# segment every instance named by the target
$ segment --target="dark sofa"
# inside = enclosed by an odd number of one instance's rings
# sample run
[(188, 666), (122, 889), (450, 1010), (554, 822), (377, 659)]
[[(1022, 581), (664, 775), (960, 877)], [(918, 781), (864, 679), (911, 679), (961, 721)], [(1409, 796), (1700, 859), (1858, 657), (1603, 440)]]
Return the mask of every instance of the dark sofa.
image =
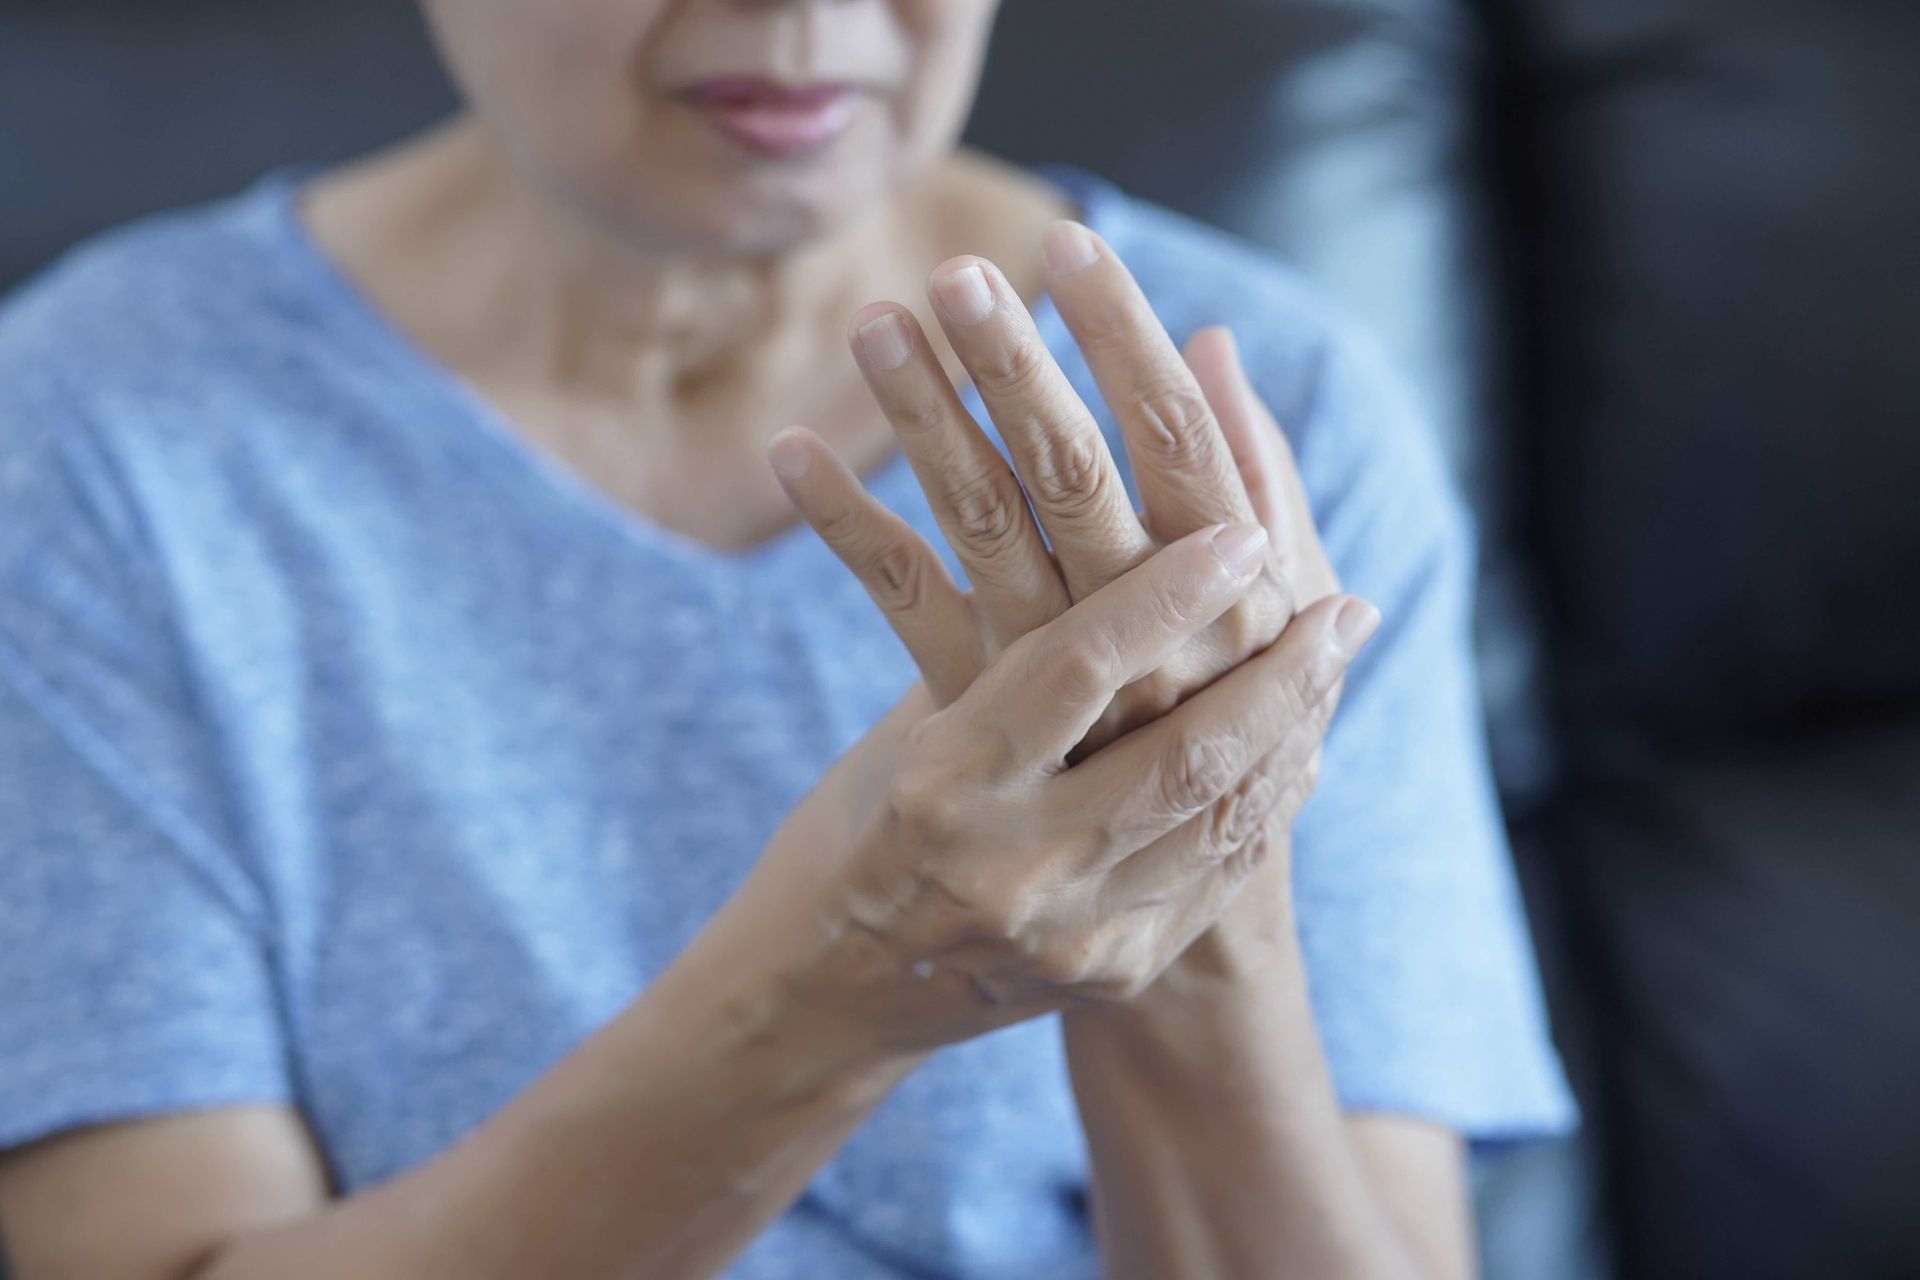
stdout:
[[(1491, 726), (1565, 1046), (1591, 1114), (1593, 1146), (1493, 1169), (1483, 1187), (1490, 1270), (1516, 1276), (1572, 1275), (1599, 1264), (1582, 1231), (1581, 1159), (1598, 1159), (1609, 1249), (1622, 1275), (1687, 1277), (1920, 1276), (1920, 422), (1920, 4), (1882, 0), (1008, 0), (975, 136), (1018, 159), (1075, 161), (1277, 247), (1383, 330), (1425, 395), (1484, 524), (1482, 651)], [(430, 118), (448, 102), (409, 5), (380, 0), (301, 6), (278, 0), (14, 0), (0, 16), (0, 287), (21, 277), (75, 237), (136, 213), (229, 190), (268, 165), (345, 156)]]

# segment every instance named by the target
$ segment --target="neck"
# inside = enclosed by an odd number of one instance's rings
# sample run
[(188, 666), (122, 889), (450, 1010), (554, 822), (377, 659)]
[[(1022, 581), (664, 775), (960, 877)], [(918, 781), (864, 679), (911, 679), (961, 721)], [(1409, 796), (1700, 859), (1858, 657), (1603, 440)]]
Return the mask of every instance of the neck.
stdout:
[(915, 193), (905, 192), (860, 221), (787, 252), (748, 257), (655, 252), (625, 244), (522, 179), (476, 125), (458, 123), (317, 188), (307, 210), (316, 232), (388, 312), (441, 359), (485, 385), (541, 389), (628, 406), (683, 402), (724, 387), (737, 397), (773, 380), (788, 381), (840, 347), (846, 318), (867, 299), (918, 293), (918, 277), (902, 267), (930, 261), (931, 237), (908, 212)]
[[(1001, 164), (963, 152), (949, 157), (858, 222), (788, 253), (753, 257), (646, 251), (620, 241), (523, 181), (475, 125), (458, 123), (318, 182), (306, 195), (303, 212), (316, 239), (386, 317), (436, 360), (479, 391), (509, 422), (623, 502), (697, 526), (727, 474), (752, 474), (769, 489), (768, 501), (786, 510), (757, 454), (766, 437), (794, 421), (814, 425), (853, 462), (869, 461), (894, 447), (845, 351), (845, 321), (865, 302), (890, 297), (913, 306), (955, 380), (965, 376), (925, 306), (924, 275), (936, 262), (963, 251), (996, 260), (1029, 299), (1040, 290), (1040, 233), (1049, 219), (1070, 214), (1053, 189)], [(752, 531), (707, 530), (710, 540), (745, 540)]]

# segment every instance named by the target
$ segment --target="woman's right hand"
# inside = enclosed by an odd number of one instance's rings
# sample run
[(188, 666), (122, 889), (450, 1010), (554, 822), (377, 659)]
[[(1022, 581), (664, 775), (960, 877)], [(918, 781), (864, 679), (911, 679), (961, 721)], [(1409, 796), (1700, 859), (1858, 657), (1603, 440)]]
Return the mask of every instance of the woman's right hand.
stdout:
[(788, 991), (848, 1016), (901, 1050), (928, 1050), (1078, 1002), (1127, 999), (1142, 990), (1215, 919), (1251, 868), (1246, 856), (1280, 794), (1272, 779), (1305, 767), (1326, 728), (1322, 708), (1350, 662), (1333, 622), (1346, 597), (1326, 599), (1297, 618), (1276, 642), (1172, 710), (1069, 766), (1068, 757), (1124, 687), (1149, 674), (1239, 600), (1261, 568), (1265, 535), (1256, 525), (1225, 525), (1184, 537), (998, 654), (958, 699), (938, 711), (922, 686), (850, 753), (782, 825), (754, 878), (770, 894), (748, 894), (775, 909), (812, 912), (814, 959), (793, 971)]

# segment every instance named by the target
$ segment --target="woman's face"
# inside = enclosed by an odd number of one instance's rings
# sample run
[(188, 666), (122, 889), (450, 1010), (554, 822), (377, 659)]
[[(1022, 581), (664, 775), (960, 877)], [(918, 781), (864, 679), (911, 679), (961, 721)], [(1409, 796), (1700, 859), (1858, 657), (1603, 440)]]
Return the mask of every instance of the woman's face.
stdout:
[(523, 178), (637, 248), (686, 252), (749, 253), (777, 251), (810, 238), (878, 204), (889, 191), (927, 168), (951, 147), (970, 104), (997, 0), (423, 0), (446, 60), (483, 125), (502, 145)]

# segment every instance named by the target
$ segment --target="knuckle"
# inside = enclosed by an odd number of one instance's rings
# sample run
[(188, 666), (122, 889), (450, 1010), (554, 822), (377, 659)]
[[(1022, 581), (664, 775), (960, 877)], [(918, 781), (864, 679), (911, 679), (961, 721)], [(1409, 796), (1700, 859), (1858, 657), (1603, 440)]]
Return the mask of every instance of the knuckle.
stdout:
[(1033, 944), (1030, 927), (1033, 912), (1027, 896), (1017, 884), (1004, 883), (997, 885), (980, 885), (971, 892), (972, 914), (976, 932), (999, 943), (1010, 945), (1023, 952), (1031, 951)]
[(1282, 804), (1277, 816), (1289, 827), (1296, 821), (1311, 797), (1311, 792), (1305, 788), (1296, 780), (1287, 787), (1283, 796)]
[(983, 391), (997, 395), (1017, 395), (1030, 389), (1042, 378), (1048, 358), (1035, 336), (1022, 334), (1009, 337), (977, 355), (970, 370)]
[(1099, 868), (1119, 860), (1123, 855), (1133, 852), (1127, 841), (1127, 830), (1118, 815), (1118, 806), (1107, 806), (1091, 818), (1082, 836), (1077, 859), (1071, 864), (1084, 868)]
[(1034, 976), (1049, 986), (1057, 988), (1085, 988), (1096, 984), (1101, 977), (1095, 945), (1088, 939), (1076, 939), (1059, 943), (1040, 949), (1032, 958)]
[(871, 591), (883, 610), (890, 613), (910, 612), (924, 603), (927, 590), (926, 566), (914, 547), (897, 539), (875, 548), (866, 562), (866, 577)]
[(903, 760), (921, 759), (939, 753), (946, 717), (936, 713), (909, 726), (902, 739)]
[(1004, 554), (1011, 548), (1019, 528), (1019, 501), (1006, 484), (995, 474), (979, 474), (956, 486), (952, 493), (952, 504), (957, 534), (975, 554), (988, 558)]
[(939, 756), (910, 749), (908, 757), (896, 770), (890, 782), (887, 797), (888, 812), (896, 825), (914, 839), (937, 845), (947, 843), (960, 828), (962, 813), (962, 782), (952, 765), (942, 762)]
[(1205, 456), (1209, 439), (1206, 429), (1211, 423), (1211, 410), (1197, 387), (1181, 382), (1154, 382), (1141, 387), (1135, 398), (1146, 441), (1162, 463), (1188, 463)]
[(1265, 859), (1270, 847), (1270, 842), (1263, 833), (1246, 844), (1226, 855), (1219, 864), (1219, 873), (1222, 883), (1229, 888), (1236, 887), (1245, 882)]
[(910, 726), (903, 735), (894, 770), (894, 784), (912, 789), (923, 786), (930, 790), (953, 790), (964, 783), (963, 749), (968, 745), (968, 733), (973, 723), (950, 708), (935, 712)]
[(1107, 496), (1112, 479), (1095, 436), (1088, 432), (1063, 432), (1045, 431), (1031, 458), (1031, 485), (1034, 498), (1048, 508), (1070, 514), (1090, 509)]
[(1118, 657), (1110, 637), (1101, 631), (1089, 636), (1080, 636), (1069, 633), (1050, 634), (1035, 644), (1034, 662), (1043, 679), (1064, 697), (1076, 701), (1097, 696), (1112, 687), (1118, 665)]
[(1207, 808), (1234, 784), (1236, 772), (1233, 754), (1214, 737), (1201, 737), (1181, 742), (1163, 768), (1160, 781), (1162, 803), (1175, 815), (1191, 816)]
[(1280, 799), (1280, 789), (1264, 767), (1245, 778), (1217, 803), (1213, 811), (1212, 846), (1218, 855), (1229, 855), (1246, 847), (1256, 839), (1277, 807)]
[(946, 825), (942, 797), (925, 770), (903, 770), (892, 779), (887, 799), (888, 810), (897, 826), (917, 836), (927, 835)]
[(943, 931), (947, 945), (958, 946), (987, 942), (1000, 945), (1020, 943), (1028, 913), (1022, 908), (1019, 888), (964, 869), (937, 862), (922, 867), (918, 875), (925, 889), (944, 906), (947, 924)]
[(1127, 708), (1133, 714), (1129, 727), (1160, 717), (1182, 703), (1189, 694), (1208, 684), (1215, 673), (1208, 664), (1193, 660), (1193, 655), (1183, 651), (1148, 676), (1127, 686)]
[(847, 505), (821, 518), (817, 526), (821, 538), (844, 555), (859, 548), (867, 534), (868, 521), (865, 512), (855, 505)]

